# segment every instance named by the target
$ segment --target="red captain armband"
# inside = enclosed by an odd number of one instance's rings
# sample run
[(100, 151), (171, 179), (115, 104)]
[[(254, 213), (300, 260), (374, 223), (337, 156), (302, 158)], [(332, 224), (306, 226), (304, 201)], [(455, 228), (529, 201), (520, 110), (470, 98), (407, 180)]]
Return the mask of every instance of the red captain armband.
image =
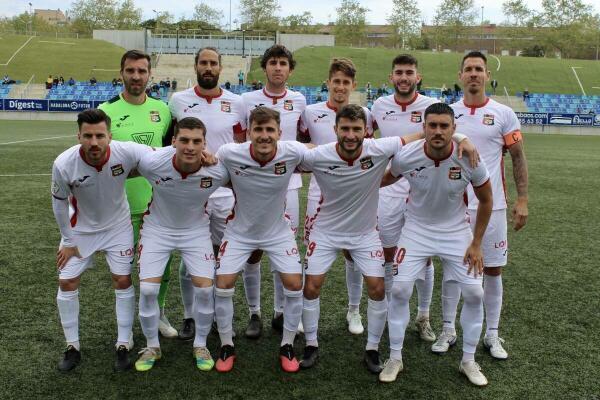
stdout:
[(507, 148), (513, 145), (518, 142), (520, 142), (523, 140), (522, 135), (520, 130), (516, 130), (514, 131), (509, 133), (503, 136), (504, 140), (504, 144), (506, 148)]

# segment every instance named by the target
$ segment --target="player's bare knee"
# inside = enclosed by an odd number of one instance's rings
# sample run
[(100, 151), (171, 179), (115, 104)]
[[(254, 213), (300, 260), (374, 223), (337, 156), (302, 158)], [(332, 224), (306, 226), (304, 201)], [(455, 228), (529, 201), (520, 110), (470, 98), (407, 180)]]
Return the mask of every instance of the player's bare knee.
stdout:
[(230, 289), (234, 288), (237, 276), (237, 274), (228, 274), (226, 275), (218, 275), (216, 278), (216, 287), (220, 289)]
[(318, 279), (313, 278), (312, 276), (308, 275), (305, 282), (304, 287), (304, 298), (311, 300), (318, 298), (320, 294), (321, 284)]
[(490, 276), (500, 276), (502, 272), (502, 267), (484, 267), (484, 274)]
[(76, 278), (64, 279), (59, 279), (59, 284), (60, 290), (64, 292), (67, 291), (74, 291), (78, 289), (80, 282), (80, 277), (74, 277)]
[(367, 277), (367, 289), (369, 298), (373, 300), (380, 301), (385, 298), (385, 286), (384, 279), (382, 278)]
[(193, 286), (200, 288), (210, 287), (213, 286), (213, 280), (208, 278), (195, 276), (192, 275), (192, 282)]
[(298, 277), (287, 277), (286, 279), (282, 279), (282, 282), (284, 286), (284, 288), (290, 291), (299, 291), (303, 289), (302, 279), (301, 275), (296, 276)]
[(132, 275), (117, 275), (113, 274), (112, 276), (113, 286), (115, 289), (119, 289), (119, 290), (128, 288), (132, 285), (131, 276)]

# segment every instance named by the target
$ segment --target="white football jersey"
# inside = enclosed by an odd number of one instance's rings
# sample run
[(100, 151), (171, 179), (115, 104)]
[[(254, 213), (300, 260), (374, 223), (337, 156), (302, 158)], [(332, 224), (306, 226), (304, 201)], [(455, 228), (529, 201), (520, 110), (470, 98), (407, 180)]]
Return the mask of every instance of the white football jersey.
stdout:
[[(301, 128), (303, 135), (310, 139), (310, 143), (317, 145), (321, 145), (329, 143), (336, 142), (337, 138), (334, 130), (337, 108), (331, 106), (326, 101), (307, 106), (302, 116), (301, 123)], [(317, 183), (314, 174), (310, 182), (308, 198), (316, 200), (320, 200), (321, 194), (320, 189)], [(369, 138), (373, 136), (373, 121), (371, 113), (367, 107), (363, 107), (367, 118), (366, 131)]]
[(305, 145), (296, 141), (278, 141), (276, 154), (273, 159), (265, 163), (261, 163), (253, 158), (251, 151), (251, 143), (233, 144), (228, 144), (222, 147), (217, 154), (218, 158), (228, 170), (236, 200), (232, 214), (228, 219), (226, 229), (245, 238), (252, 240), (261, 240), (276, 237), (282, 233), (291, 229), (288, 221), (285, 217), (285, 204), (289, 182), (293, 173), (301, 161), (307, 149)]
[(136, 168), (143, 154), (154, 151), (151, 147), (133, 142), (125, 142), (111, 141), (108, 147), (105, 160), (101, 165), (93, 166), (86, 162), (80, 145), (76, 145), (68, 149), (59, 155), (53, 163), (51, 193), (56, 199), (64, 200), (68, 198), (73, 211), (70, 221), (72, 230), (81, 233), (95, 233), (109, 229), (119, 224), (130, 224), (130, 210), (125, 194), (124, 184), (131, 170)]
[[(425, 96), (415, 93), (414, 97), (410, 102), (404, 103), (397, 102), (394, 95), (383, 96), (377, 99), (372, 107), (372, 112), (376, 127), (379, 128), (381, 137), (405, 136), (411, 134), (418, 133), (423, 131), (424, 114), (426, 108), (439, 100)], [(380, 194), (388, 196), (402, 198), (407, 198), (410, 188), (408, 182), (404, 179), (400, 179), (397, 183), (380, 189)]]
[(144, 216), (144, 225), (148, 225), (157, 230), (172, 233), (205, 228), (208, 232), (210, 222), (206, 209), (206, 205), (211, 194), (219, 187), (229, 181), (229, 174), (221, 162), (213, 166), (203, 167), (193, 173), (186, 173), (179, 170), (175, 164), (175, 158), (176, 148), (169, 146), (143, 156), (138, 166), (138, 171), (151, 183), (153, 190), (152, 199), (147, 212)]
[[(462, 99), (451, 106), (455, 113), (456, 131), (466, 135), (472, 141), (489, 170), (494, 199), (493, 210), (505, 209), (507, 205), (506, 198), (503, 153), (503, 149), (521, 140), (520, 123), (512, 109), (500, 103), (488, 98), (482, 106), (467, 106)], [(472, 190), (468, 189), (469, 209), (477, 209), (478, 202)]]
[(377, 213), (380, 183), (390, 159), (401, 150), (403, 144), (401, 139), (395, 137), (379, 139), (364, 139), (361, 153), (355, 160), (345, 160), (338, 154), (337, 143), (326, 144), (307, 151), (301, 166), (301, 170), (312, 171), (316, 178), (322, 193), (321, 201), (316, 214), (309, 222), (311, 229), (317, 229), (322, 232), (338, 235), (359, 235), (375, 230), (377, 223)]
[[(282, 131), (281, 141), (296, 141), (297, 136), (297, 132), (300, 126), (300, 118), (306, 107), (306, 100), (304, 95), (298, 92), (287, 89), (281, 96), (270, 95), (264, 88), (255, 91), (243, 93), (242, 97), (244, 104), (246, 114), (246, 118), (249, 118), (250, 112), (255, 108), (259, 106), (264, 106), (278, 111), (280, 115), (280, 127)], [(302, 186), (301, 174), (294, 174), (291, 179), (289, 189), (296, 189)]]
[[(225, 89), (221, 89), (221, 95), (217, 97), (205, 97), (200, 94), (196, 86), (174, 94), (169, 102), (169, 108), (173, 117), (178, 121), (186, 117), (195, 117), (201, 120), (207, 128), (206, 137), (207, 151), (215, 154), (222, 145), (234, 142), (234, 134), (242, 134), (246, 128), (246, 118), (245, 109), (241, 97)], [(214, 193), (212, 197), (221, 197), (232, 196), (231, 189), (221, 188)]]
[(411, 188), (407, 203), (406, 222), (403, 228), (403, 234), (412, 231), (433, 233), (453, 233), (463, 230), (469, 231), (470, 227), (467, 217), (466, 189), (471, 185), (478, 187), (484, 185), (489, 179), (489, 175), (483, 161), (475, 168), (471, 167), (468, 158), (458, 159), (457, 146), (452, 142), (452, 151), (448, 158), (441, 160), (432, 159), (427, 153), (425, 146), (425, 139), (407, 144), (403, 149), (400, 155), (394, 158), (391, 163), (391, 174), (397, 177), (402, 176), (408, 180)]

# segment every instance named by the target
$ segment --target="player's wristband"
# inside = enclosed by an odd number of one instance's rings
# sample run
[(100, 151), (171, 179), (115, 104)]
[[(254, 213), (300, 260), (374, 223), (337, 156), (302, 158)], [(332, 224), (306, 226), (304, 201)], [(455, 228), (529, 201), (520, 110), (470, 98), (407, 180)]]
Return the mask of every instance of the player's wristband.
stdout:
[(459, 143), (466, 139), (467, 139), (467, 135), (459, 133), (455, 133), (454, 135), (453, 133), (452, 139), (457, 143)]

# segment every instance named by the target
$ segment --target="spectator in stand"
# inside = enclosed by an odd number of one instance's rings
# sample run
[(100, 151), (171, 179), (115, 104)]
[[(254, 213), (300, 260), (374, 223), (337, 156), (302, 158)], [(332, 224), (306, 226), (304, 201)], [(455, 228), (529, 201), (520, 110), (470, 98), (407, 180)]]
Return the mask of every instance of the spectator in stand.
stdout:
[(316, 102), (322, 102), (322, 93), (320, 90), (318, 93), (317, 91), (316, 98)]
[(492, 88), (493, 95), (496, 95), (496, 90), (498, 85), (498, 81), (496, 79), (492, 79), (490, 83), (490, 84)]
[(167, 77), (165, 81), (165, 85), (167, 89), (170, 89), (171, 87), (171, 81), (169, 77)]
[(71, 78), (70, 76), (69, 82), (68, 80), (68, 85), (70, 86), (74, 86), (76, 82), (75, 81), (72, 76)]
[(321, 85), (321, 92), (328, 92), (328, 89), (326, 81), (323, 81)]
[(52, 75), (49, 75), (46, 81), (46, 89), (52, 89), (53, 84), (53, 80)]
[(123, 86), (123, 82), (121, 78), (119, 77), (117, 80), (117, 85), (119, 86)]
[(417, 81), (417, 92), (421, 92), (421, 88), (423, 83), (423, 79), (422, 77), (419, 81), (418, 83)]
[(385, 82), (383, 83), (382, 83), (381, 87), (381, 91), (382, 95), (386, 95), (390, 94), (388, 92), (387, 84)]
[(52, 85), (53, 87), (57, 87), (59, 82), (59, 81), (58, 77), (54, 76), (52, 81)]
[(3, 79), (2, 84), (7, 85), (11, 84), (15, 84), (17, 82), (14, 80), (10, 79), (8, 75), (6, 73)]
[(259, 90), (263, 88), (263, 84), (262, 81), (259, 80), (258, 83), (258, 88)]
[(226, 81), (224, 85), (224, 86), (226, 90), (230, 90), (231, 88), (231, 83), (228, 81)]
[(258, 90), (258, 83), (255, 79), (252, 83), (252, 90)]
[(65, 81), (64, 80), (63, 76), (61, 76), (63, 75), (59, 76), (58, 81), (58, 85), (63, 86), (64, 86)]
[(113, 87), (119, 86), (118, 85), (118, 83), (117, 78), (113, 78), (112, 82), (111, 82)]
[(244, 85), (244, 72), (241, 70), (239, 70), (238, 75), (238, 84), (240, 85)]
[(523, 100), (525, 101), (529, 99), (530, 98), (530, 94), (528, 88), (524, 88), (526, 89), (523, 91), (522, 97), (523, 95)]
[(173, 78), (172, 82), (171, 83), (172, 91), (175, 92), (177, 87), (177, 82), (176, 78)]
[(456, 83), (454, 83), (454, 98), (456, 98), (452, 100), (457, 100), (460, 94), (461, 90), (460, 86)]
[(94, 76), (92, 77), (91, 77), (89, 81), (90, 83), (90, 85), (95, 86), (97, 84), (97, 80)]

